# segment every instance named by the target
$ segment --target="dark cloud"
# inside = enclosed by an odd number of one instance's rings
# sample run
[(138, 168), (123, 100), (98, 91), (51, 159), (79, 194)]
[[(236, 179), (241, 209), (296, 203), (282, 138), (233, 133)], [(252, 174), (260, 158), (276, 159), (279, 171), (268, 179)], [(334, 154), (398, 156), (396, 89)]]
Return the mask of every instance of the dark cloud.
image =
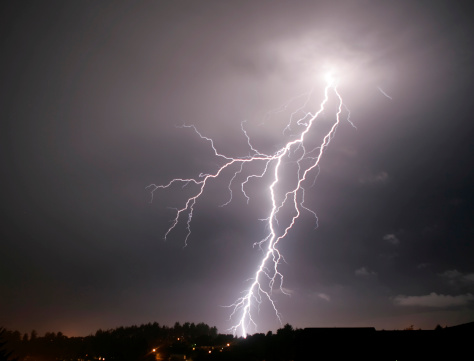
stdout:
[[(230, 326), (228, 307), (247, 285), (261, 254), (252, 245), (266, 236), (263, 222), (269, 205), (262, 190), (263, 180), (253, 179), (246, 190), (251, 197), (248, 203), (236, 179), (230, 205), (218, 207), (229, 200), (228, 180), (233, 176), (231, 170), (211, 183), (196, 206), (188, 246), (183, 249), (186, 232), (182, 223), (163, 241), (174, 214), (171, 208), (181, 206), (192, 185), (157, 191), (151, 204), (147, 184), (165, 184), (175, 177), (193, 177), (215, 170), (222, 162), (192, 129), (178, 126), (193, 124), (226, 156), (247, 156), (250, 149), (241, 128), (242, 120), (254, 146), (267, 153), (277, 150), (290, 136), (282, 131), (293, 111), (303, 105), (310, 90), (316, 107), (322, 96), (322, 73), (332, 68), (340, 77), (340, 91), (356, 129), (347, 122), (340, 125), (322, 162), (315, 184), (305, 190), (306, 204), (318, 214), (318, 229), (309, 211), (298, 221), (297, 227), (280, 246), (286, 261), (282, 266), (284, 286), (291, 295), (275, 294), (284, 321), (297, 327), (374, 325), (379, 328), (423, 327), (472, 321), (473, 194), (471, 97), (473, 52), (471, 44), (472, 24), (467, 7), (461, 2), (360, 1), (243, 1), (233, 5), (227, 2), (85, 2), (9, 3), (1, 6), (1, 39), (0, 156), (4, 176), (1, 181), (2, 247), (0, 254), (0, 325), (25, 331), (35, 328), (40, 332), (61, 330), (67, 334), (86, 334), (100, 328), (151, 321), (171, 324), (177, 321), (204, 322), (217, 326), (222, 333)], [(273, 314), (263, 307), (258, 332), (280, 327)], [(425, 312), (424, 306), (437, 306), (434, 313)]]
[(395, 304), (403, 306), (415, 306), (443, 308), (457, 306), (465, 306), (474, 300), (474, 295), (470, 294), (452, 296), (450, 295), (437, 294), (433, 292), (428, 295), (418, 296), (397, 296), (394, 300)]

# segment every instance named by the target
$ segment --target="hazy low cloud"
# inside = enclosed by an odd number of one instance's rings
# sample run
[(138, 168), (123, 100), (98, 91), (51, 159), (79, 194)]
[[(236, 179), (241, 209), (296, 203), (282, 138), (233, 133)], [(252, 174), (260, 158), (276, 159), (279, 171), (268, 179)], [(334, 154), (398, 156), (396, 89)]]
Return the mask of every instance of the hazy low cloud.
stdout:
[(453, 270), (448, 270), (439, 275), (442, 277), (448, 279), (456, 279), (462, 277), (462, 273), (461, 273), (455, 269)]
[(455, 269), (451, 270), (448, 270), (440, 274), (440, 275), (444, 280), (453, 285), (460, 285), (473, 284), (474, 282), (474, 273), (469, 273), (465, 274)]
[(362, 267), (354, 271), (356, 276), (365, 277), (376, 276), (376, 273), (372, 271), (369, 271), (366, 267)]
[(324, 300), (329, 302), (330, 300), (330, 296), (326, 294), (322, 293), (320, 293), (316, 295), (318, 296), (318, 297)]
[(388, 181), (389, 177), (388, 173), (384, 171), (374, 174), (366, 175), (359, 178), (359, 182), (362, 184), (376, 184), (385, 183)]
[(470, 301), (474, 301), (474, 296), (470, 293), (463, 295), (454, 296), (448, 295), (438, 294), (433, 292), (428, 295), (418, 296), (409, 296), (399, 295), (395, 297), (394, 302), (396, 305), (405, 306), (416, 306), (433, 307), (440, 308), (456, 306), (462, 306), (467, 305)]
[(387, 234), (383, 236), (383, 240), (384, 240), (394, 245), (398, 245), (400, 242), (398, 238), (393, 234)]

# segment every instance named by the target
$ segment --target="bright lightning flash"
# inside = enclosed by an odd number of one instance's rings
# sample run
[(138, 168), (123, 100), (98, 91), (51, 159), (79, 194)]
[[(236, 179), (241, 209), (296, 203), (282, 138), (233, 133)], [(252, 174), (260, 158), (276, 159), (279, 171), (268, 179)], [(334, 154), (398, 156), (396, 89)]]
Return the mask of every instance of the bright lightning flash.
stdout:
[[(248, 156), (235, 158), (226, 156), (218, 152), (214, 145), (213, 140), (204, 136), (192, 125), (185, 125), (184, 127), (193, 129), (199, 137), (209, 142), (216, 156), (225, 162), (212, 174), (201, 174), (195, 178), (177, 178), (164, 185), (150, 184), (147, 188), (151, 193), (152, 199), (158, 189), (166, 189), (177, 183), (185, 186), (193, 183), (197, 189), (181, 208), (176, 209), (176, 215), (164, 238), (178, 225), (181, 215), (187, 215), (186, 225), (187, 233), (184, 241), (186, 246), (191, 232), (191, 223), (196, 202), (203, 193), (209, 181), (220, 176), (228, 168), (237, 165), (228, 186), (230, 198), (226, 205), (232, 201), (232, 192), (231, 187), (238, 174), (243, 173), (246, 165), (252, 163), (262, 163), (263, 172), (249, 174), (241, 184), (241, 190), (248, 202), (249, 198), (244, 188), (252, 178), (262, 178), (266, 175), (271, 176), (271, 183), (265, 188), (272, 206), (265, 220), (268, 233), (265, 238), (253, 244), (259, 246), (263, 253), (261, 261), (251, 279), (251, 284), (235, 302), (229, 306), (232, 310), (230, 319), (239, 319), (231, 329), (235, 336), (239, 331), (245, 338), (251, 325), (256, 327), (255, 315), (259, 310), (261, 304), (266, 298), (281, 324), (281, 317), (271, 293), (277, 286), (282, 293), (288, 294), (283, 287), (283, 276), (278, 267), (284, 259), (277, 247), (278, 243), (288, 235), (302, 211), (308, 212), (317, 219), (316, 213), (304, 205), (305, 188), (302, 186), (309, 173), (319, 168), (321, 159), (336, 131), (344, 108), (348, 114), (347, 121), (354, 126), (349, 119), (349, 114), (337, 89), (337, 80), (331, 72), (325, 75), (324, 97), (316, 113), (305, 112), (300, 108), (292, 114), (285, 131), (296, 128), (300, 131), (281, 148), (272, 154), (266, 154), (259, 151), (252, 145), (251, 140), (242, 124), (242, 130), (252, 154)], [(335, 97), (338, 104), (334, 122), (318, 146), (307, 149), (309, 133), (313, 125), (325, 110), (331, 94)], [(290, 186), (281, 184), (281, 176), (287, 176), (286, 165), (290, 162), (296, 165), (293, 174), (297, 180)], [(278, 217), (288, 219), (282, 228), (279, 222)], [(292, 209), (291, 215), (286, 215), (288, 208)], [(292, 119), (301, 113), (299, 120)], [(286, 186), (286, 190), (280, 189)]]

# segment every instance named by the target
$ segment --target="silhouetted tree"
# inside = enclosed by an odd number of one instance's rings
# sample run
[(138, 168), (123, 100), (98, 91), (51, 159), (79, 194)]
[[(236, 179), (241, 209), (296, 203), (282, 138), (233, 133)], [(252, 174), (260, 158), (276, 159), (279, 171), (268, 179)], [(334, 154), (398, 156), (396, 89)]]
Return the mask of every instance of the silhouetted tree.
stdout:
[(277, 330), (277, 335), (285, 337), (291, 337), (292, 334), (293, 336), (293, 331), (294, 331), (293, 327), (289, 324), (287, 324), (289, 323), (285, 324), (283, 328)]
[(7, 342), (5, 338), (7, 332), (4, 328), (0, 328), (0, 361), (15, 361), (18, 359), (16, 358), (11, 358), (12, 352), (13, 351), (9, 351), (6, 346)]

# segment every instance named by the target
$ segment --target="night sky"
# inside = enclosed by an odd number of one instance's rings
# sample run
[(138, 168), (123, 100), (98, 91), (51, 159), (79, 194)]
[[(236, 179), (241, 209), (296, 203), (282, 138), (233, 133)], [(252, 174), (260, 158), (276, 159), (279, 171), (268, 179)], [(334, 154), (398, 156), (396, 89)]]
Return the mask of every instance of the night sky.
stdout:
[[(204, 322), (224, 333), (233, 325), (228, 307), (247, 288), (262, 255), (253, 245), (265, 236), (265, 219), (269, 208), (266, 179), (253, 180), (249, 204), (234, 182), (232, 203), (220, 208), (229, 198), (230, 171), (209, 184), (195, 208), (188, 245), (184, 248), (185, 224), (181, 222), (165, 241), (164, 236), (174, 217), (173, 207), (181, 207), (191, 187), (178, 186), (155, 192), (152, 203), (148, 184), (165, 184), (175, 177), (189, 178), (216, 171), (222, 162), (192, 129), (178, 127), (193, 124), (204, 135), (213, 139), (216, 149), (228, 156), (249, 156), (250, 149), (240, 127), (242, 120), (255, 147), (273, 153), (291, 138), (282, 132), (288, 118), (303, 104), (300, 95), (314, 91), (308, 109), (315, 110), (323, 98), (323, 74), (329, 68), (338, 70), (339, 90), (356, 129), (344, 120), (324, 155), (315, 184), (306, 186), (306, 205), (318, 214), (319, 228), (307, 211), (279, 247), (287, 262), (281, 264), (287, 296), (276, 290), (273, 295), (284, 322), (297, 327), (373, 326), (379, 329), (402, 329), (410, 326), (425, 329), (474, 321), (473, 135), (473, 70), (474, 58), (472, 13), (460, 1), (255, 1), (25, 1), (5, 2), (1, 5), (0, 106), (1, 213), (0, 242), (0, 326), (27, 332), (62, 331), (66, 336), (87, 335), (99, 329), (153, 322), (172, 326), (176, 322)], [(265, 332), (282, 327), (264, 302), (254, 332)], [(330, 121), (334, 113), (328, 109), (321, 123)]]

